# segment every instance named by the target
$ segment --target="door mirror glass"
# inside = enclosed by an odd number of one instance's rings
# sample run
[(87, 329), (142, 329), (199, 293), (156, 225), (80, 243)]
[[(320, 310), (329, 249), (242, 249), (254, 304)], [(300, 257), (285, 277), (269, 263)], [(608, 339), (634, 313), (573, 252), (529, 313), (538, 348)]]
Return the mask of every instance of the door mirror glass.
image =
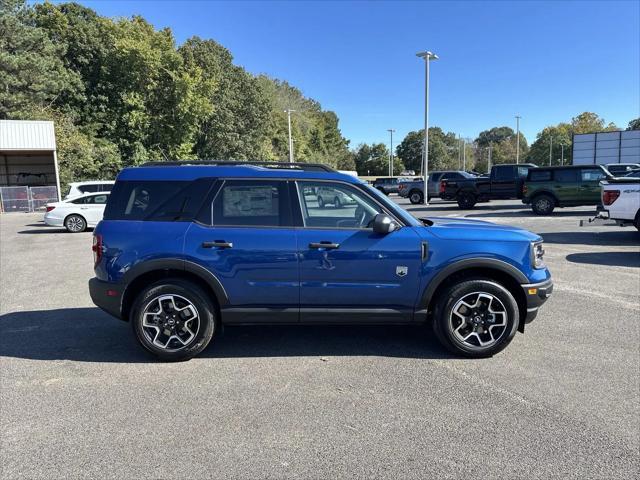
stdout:
[(373, 224), (373, 232), (380, 234), (386, 234), (390, 233), (394, 231), (398, 228), (398, 224), (388, 214), (380, 213), (375, 216)]

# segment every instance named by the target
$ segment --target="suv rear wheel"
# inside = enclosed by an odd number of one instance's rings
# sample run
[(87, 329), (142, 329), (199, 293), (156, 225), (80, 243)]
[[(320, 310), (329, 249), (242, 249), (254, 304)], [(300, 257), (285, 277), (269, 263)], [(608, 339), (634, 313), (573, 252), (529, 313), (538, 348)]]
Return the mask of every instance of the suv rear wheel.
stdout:
[(190, 359), (204, 350), (212, 339), (216, 324), (216, 312), (215, 307), (208, 295), (197, 285), (188, 281), (176, 278), (163, 280), (147, 287), (138, 295), (132, 308), (131, 323), (138, 342), (147, 350), (162, 360), (169, 361), (177, 361)]
[(436, 336), (445, 347), (454, 353), (465, 356), (478, 358), (491, 356), (503, 350), (513, 339), (519, 324), (519, 311), (517, 303), (513, 296), (505, 287), (490, 279), (477, 278), (466, 280), (452, 285), (441, 296), (435, 307), (433, 325)]
[(464, 209), (472, 209), (477, 202), (477, 199), (474, 194), (470, 193), (462, 193), (458, 195), (457, 201), (459, 208)]
[(339, 197), (336, 196), (334, 199), (334, 208), (341, 208), (342, 206), (341, 202)]
[(411, 192), (410, 191), (409, 199), (412, 204), (419, 204), (423, 202), (423, 194), (419, 190), (415, 190)]
[(322, 197), (320, 196), (318, 196), (317, 200), (319, 208), (324, 208), (324, 201)]
[(555, 199), (549, 195), (545, 194), (540, 194), (533, 199), (531, 204), (532, 206), (532, 211), (538, 215), (548, 215), (552, 213), (556, 205)]

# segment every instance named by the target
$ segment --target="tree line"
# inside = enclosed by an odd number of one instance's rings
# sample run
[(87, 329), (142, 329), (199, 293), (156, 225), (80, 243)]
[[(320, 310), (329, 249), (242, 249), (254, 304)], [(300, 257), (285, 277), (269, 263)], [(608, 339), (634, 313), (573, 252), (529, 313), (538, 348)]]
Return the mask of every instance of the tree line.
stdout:
[[(429, 170), (461, 170), (481, 172), (487, 172), (490, 164), (515, 163), (518, 144), (516, 133), (511, 127), (501, 126), (482, 131), (475, 139), (461, 138), (453, 132), (444, 132), (440, 127), (429, 127)], [(596, 114), (591, 112), (583, 112), (569, 121), (546, 127), (539, 133), (530, 147), (524, 135), (519, 134), (519, 162), (540, 165), (572, 164), (572, 136), (575, 134), (622, 130), (613, 123), (608, 123)], [(394, 151), (394, 174), (398, 175), (404, 171), (413, 171), (418, 175), (422, 170), (424, 129), (408, 133)], [(360, 144), (353, 152), (358, 173), (362, 175), (388, 175), (389, 149), (384, 143)], [(629, 121), (626, 130), (640, 130), (640, 118)]]
[(50, 119), (55, 121), (62, 182), (93, 178), (112, 178), (123, 166), (164, 159), (287, 160), (289, 151), (286, 109), (295, 110), (292, 121), (295, 159), (299, 161), (324, 163), (342, 169), (354, 169), (352, 154), (338, 127), (338, 117), (285, 81), (253, 75), (233, 63), (232, 54), (216, 41), (193, 36), (178, 47), (170, 28), (156, 29), (142, 17), (112, 19), (98, 15), (94, 10), (74, 3), (28, 5), (24, 0), (0, 0), (0, 119)]
[[(0, 119), (54, 119), (62, 183), (86, 179), (113, 178), (122, 167), (162, 159), (198, 159), (287, 161), (289, 153), (286, 109), (296, 110), (291, 119), (295, 160), (322, 163), (344, 170), (356, 170), (361, 175), (387, 175), (390, 151), (384, 143), (359, 145), (351, 150), (340, 130), (336, 113), (322, 109), (321, 105), (287, 82), (262, 75), (255, 76), (233, 63), (231, 52), (213, 40), (193, 36), (178, 46), (170, 29), (157, 29), (140, 16), (114, 19), (100, 16), (93, 10), (75, 3), (29, 5), (23, 0), (0, 0)], [(462, 138), (435, 126), (429, 129), (429, 169), (460, 169), (486, 171), (491, 151), (491, 163), (514, 162), (516, 155), (516, 134), (511, 127), (497, 127), (481, 132), (476, 139)], [(520, 161), (547, 165), (550, 146), (554, 163), (564, 150), (564, 162), (571, 162), (571, 134), (618, 129), (593, 113), (585, 112), (566, 122), (544, 128), (530, 147), (520, 133)], [(421, 171), (423, 129), (408, 133), (394, 151), (394, 175), (406, 170)], [(630, 123), (629, 128), (640, 128), (638, 118)]]

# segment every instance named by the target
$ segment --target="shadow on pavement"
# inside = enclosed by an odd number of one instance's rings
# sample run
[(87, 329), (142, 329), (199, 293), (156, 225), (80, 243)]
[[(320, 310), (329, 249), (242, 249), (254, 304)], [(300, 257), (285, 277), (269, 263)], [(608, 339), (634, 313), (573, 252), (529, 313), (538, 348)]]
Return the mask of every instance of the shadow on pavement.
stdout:
[[(381, 356), (430, 359), (453, 358), (440, 346), (427, 328), (419, 326), (266, 326), (226, 327), (223, 333), (215, 336), (211, 344), (199, 357), (210, 358), (312, 356)], [(64, 309), (7, 313), (0, 317), (0, 356), (40, 360), (69, 360), (73, 361), (139, 363), (157, 361), (137, 344), (129, 324), (115, 319), (96, 308), (70, 308)]]
[(626, 231), (601, 231), (585, 230), (565, 232), (540, 233), (546, 243), (558, 244), (604, 245), (611, 246), (640, 246), (640, 234), (635, 229)]
[(567, 255), (566, 259), (570, 262), (577, 263), (600, 265), (634, 267), (640, 268), (640, 252), (591, 252), (589, 253), (576, 253)]
[(24, 230), (16, 232), (19, 234), (42, 234), (63, 233), (68, 233), (65, 228), (61, 227), (48, 227), (42, 226), (42, 228), (38, 229)]
[(509, 212), (501, 212), (497, 211), (490, 213), (472, 214), (468, 214), (465, 216), (469, 218), (478, 217), (535, 217), (544, 218), (561, 217), (565, 217), (572, 216), (576, 217), (580, 216), (585, 218), (589, 216), (589, 212), (581, 211), (557, 211), (546, 217), (542, 217), (536, 214), (529, 209), (525, 210), (521, 210)]

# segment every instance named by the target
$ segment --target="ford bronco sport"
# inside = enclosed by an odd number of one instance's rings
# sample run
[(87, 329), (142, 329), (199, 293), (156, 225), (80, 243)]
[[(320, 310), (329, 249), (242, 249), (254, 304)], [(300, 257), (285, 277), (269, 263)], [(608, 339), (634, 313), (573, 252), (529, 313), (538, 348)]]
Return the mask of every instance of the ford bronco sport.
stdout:
[[(165, 162), (124, 169), (118, 176), (102, 220), (94, 231), (93, 246), (96, 276), (88, 282), (93, 303), (130, 324), (140, 345), (163, 360), (186, 360), (201, 352), (223, 325), (277, 323), (295, 324), (334, 323), (432, 324), (436, 337), (455, 354), (483, 358), (501, 350), (532, 320), (553, 289), (550, 274), (543, 262), (542, 238), (518, 228), (465, 219), (431, 218), (416, 219), (375, 189), (349, 175), (339, 173), (323, 165), (286, 163), (188, 162)], [(317, 191), (333, 190), (333, 198), (348, 199), (330, 208), (321, 208)]]

